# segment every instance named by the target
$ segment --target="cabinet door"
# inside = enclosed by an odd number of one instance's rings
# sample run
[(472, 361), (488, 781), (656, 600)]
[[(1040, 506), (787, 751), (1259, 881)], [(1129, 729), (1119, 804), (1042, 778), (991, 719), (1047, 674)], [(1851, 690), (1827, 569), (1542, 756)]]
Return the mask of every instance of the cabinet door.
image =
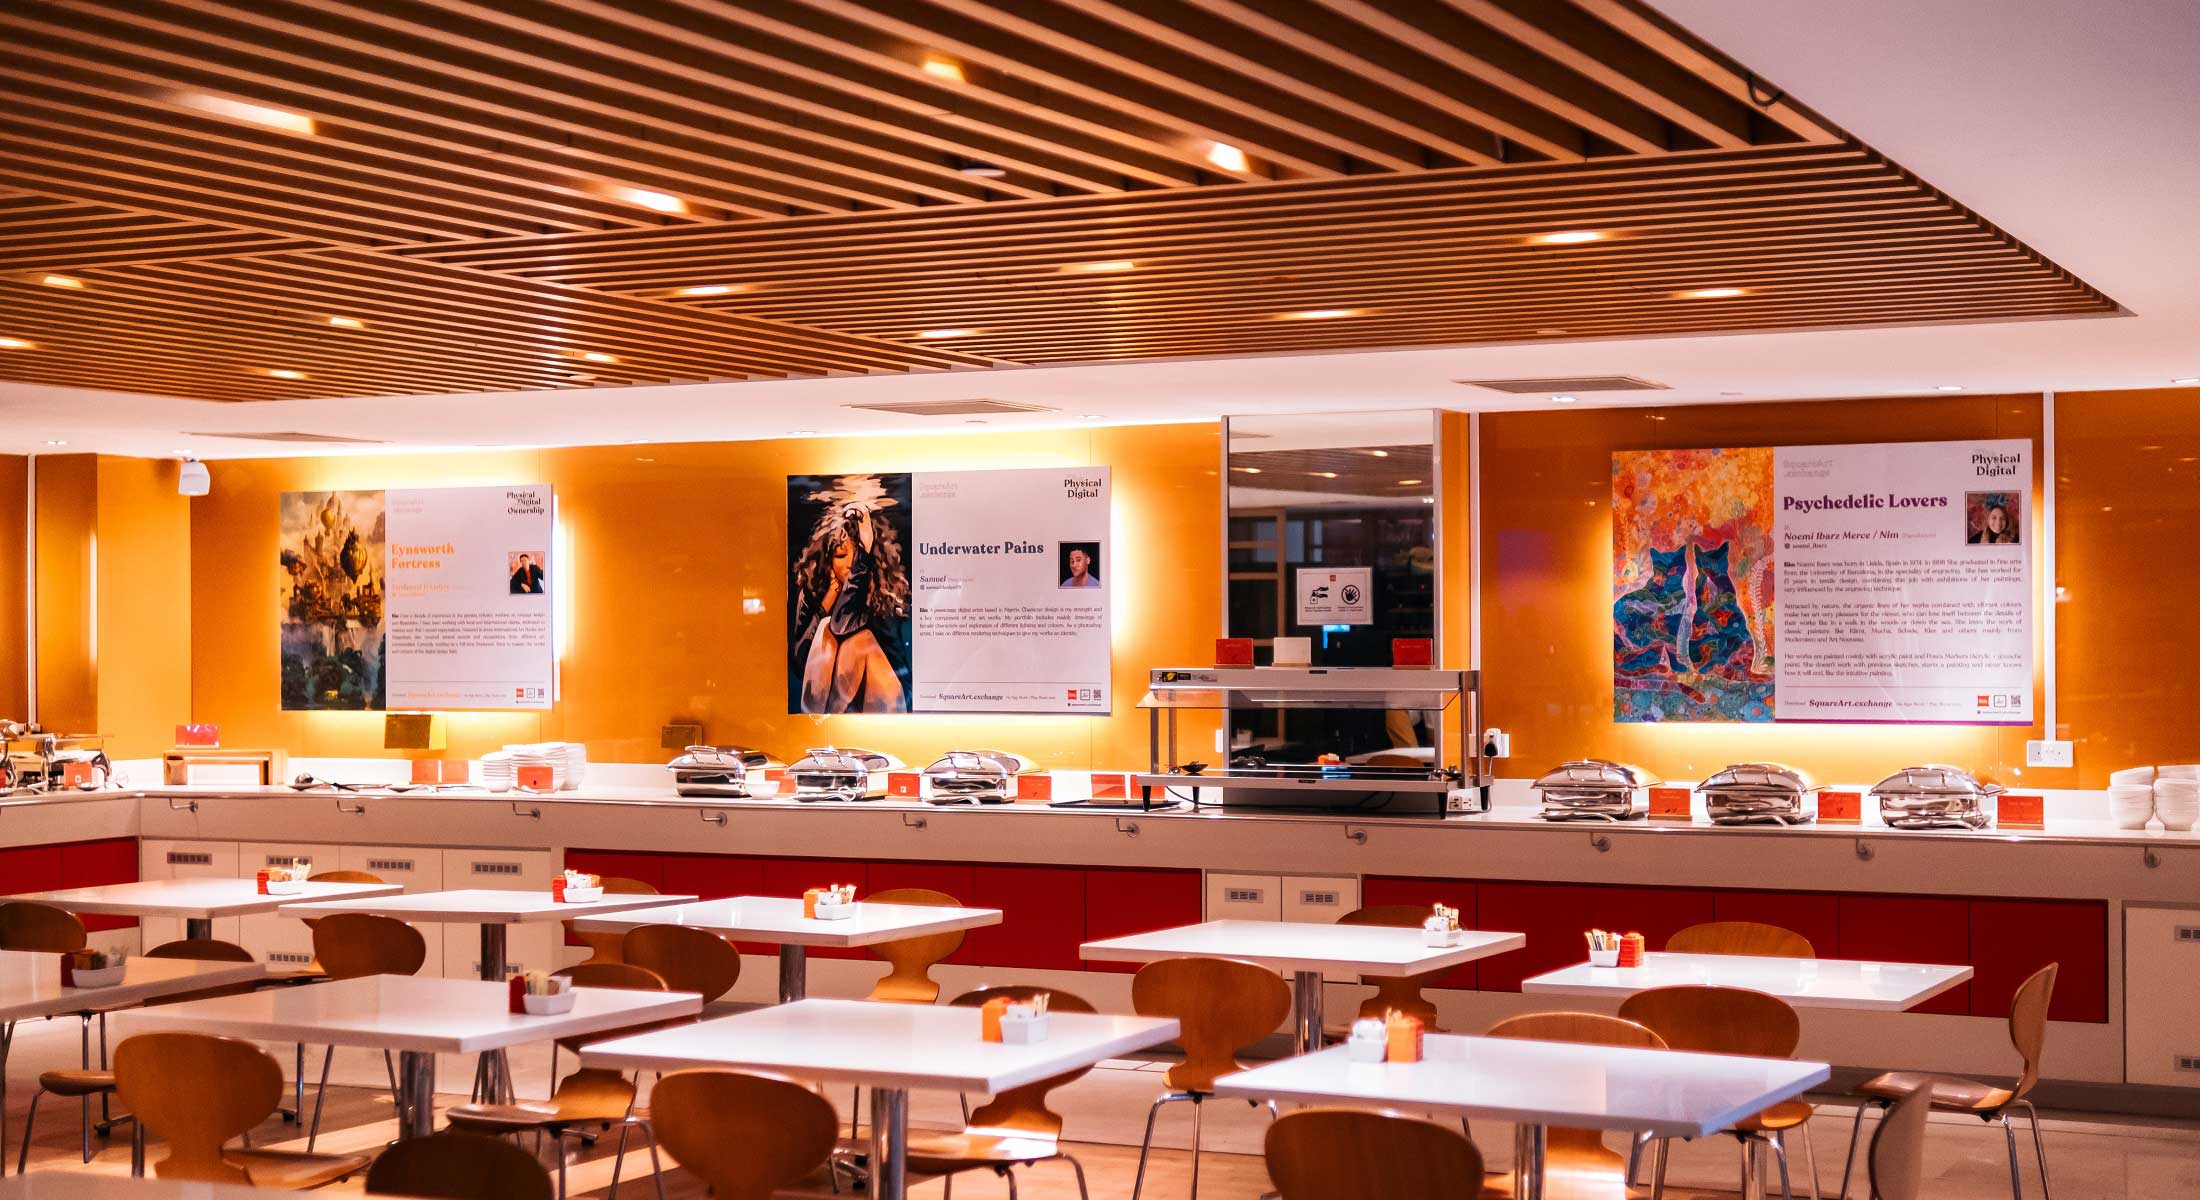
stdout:
[(669, 855), (623, 851), (570, 848), (565, 852), (564, 868), (599, 875), (607, 879), (622, 878), (645, 883), (661, 892), (674, 890), (664, 885), (664, 864)]
[[(1967, 965), (1972, 963), (1968, 900), (1956, 898), (1903, 896), (1841, 896), (1839, 903), (1839, 958), (1862, 960)], [(1972, 985), (1967, 983), (1910, 1010), (1921, 1013), (1962, 1015), (1970, 1012)]]
[[(236, 842), (190, 841), (143, 841), (140, 848), (141, 876), (147, 879), (218, 878), (238, 878), (239, 848)], [(147, 917), (140, 922), (143, 948), (148, 949), (185, 937), (185, 923), (181, 918)], [(239, 919), (221, 918), (212, 922), (212, 937), (236, 943), (240, 936)]]
[(973, 868), (971, 905), (1002, 910), (1003, 923), (971, 930), (954, 961), (993, 966), (1057, 970), (1085, 970), (1078, 948), (1085, 935), (1086, 873), (1075, 867), (1033, 867), (983, 864)]
[[(1464, 927), (1478, 929), (1493, 928), (1478, 919), (1477, 885), (1473, 881), (1429, 878), (1373, 876), (1362, 879), (1360, 890), (1362, 907), (1403, 905), (1430, 911), (1438, 903), (1458, 910)], [(1469, 962), (1439, 976), (1434, 986), (1455, 989), (1474, 989), (1478, 987), (1478, 964)]]
[[(1091, 941), (1198, 923), (1202, 918), (1202, 873), (1197, 870), (1086, 868), (1085, 939)], [(1116, 962), (1089, 962), (1087, 970), (1134, 974), (1141, 964)]]
[[(312, 962), (312, 936), (302, 921), (270, 912), (239, 917), (237, 943), (261, 961), (285, 966)], [(339, 870), (340, 851), (337, 845), (251, 842), (238, 845), (238, 878), (253, 878), (262, 868), (306, 866), (313, 871)]]
[(2192, 981), (2200, 978), (2200, 910), (2129, 907), (2123, 908), (2124, 1026), (2127, 1079), (2129, 1083), (2200, 1089), (2200, 1008), (2193, 1003)]
[(2048, 1014), (2052, 1020), (2100, 1023), (2107, 1021), (2107, 905), (2101, 901), (1975, 899), (1970, 903), (1971, 947), (1974, 969), (1971, 1010), (1972, 1015), (2007, 1018), (2015, 991), (2031, 974), (2050, 963), (2060, 964)]
[[(547, 895), (554, 870), (548, 851), (491, 850), (479, 849), (443, 851), (444, 889), (538, 890)], [(557, 922), (531, 922), (506, 926), (506, 965), (500, 973), (555, 969), (562, 964), (558, 950), (563, 931)], [(453, 922), (445, 926), (444, 949), (445, 975), (454, 978), (480, 978), (480, 926)]]
[(693, 895), (706, 899), (763, 894), (763, 859), (730, 855), (676, 854), (665, 856), (661, 868), (663, 882), (660, 888), (668, 894)]
[[(115, 838), (67, 844), (56, 848), (59, 856), (59, 887), (74, 888), (132, 882), (139, 880), (139, 850), (136, 838)], [(87, 915), (82, 918), (88, 933), (135, 927), (139, 921), (135, 917)]]
[[(337, 866), (341, 870), (366, 872), (388, 883), (402, 885), (408, 894), (443, 890), (443, 853), (440, 849), (379, 845), (347, 845), (339, 848)], [(431, 923), (415, 924), (426, 945), (426, 956), (421, 974), (433, 976), (443, 974), (445, 967), (445, 926)]]

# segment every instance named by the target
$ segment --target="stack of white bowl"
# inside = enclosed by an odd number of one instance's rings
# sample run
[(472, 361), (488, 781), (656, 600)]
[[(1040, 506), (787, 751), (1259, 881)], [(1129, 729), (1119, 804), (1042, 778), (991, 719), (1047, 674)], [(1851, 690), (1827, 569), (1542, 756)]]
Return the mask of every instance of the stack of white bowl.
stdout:
[(2154, 787), (2155, 812), (2166, 830), (2190, 831), (2200, 819), (2200, 765), (2159, 766)]
[(2154, 816), (2156, 807), (2155, 786), (2156, 769), (2150, 765), (2115, 771), (2110, 776), (2109, 795), (2112, 820), (2120, 829), (2143, 829)]

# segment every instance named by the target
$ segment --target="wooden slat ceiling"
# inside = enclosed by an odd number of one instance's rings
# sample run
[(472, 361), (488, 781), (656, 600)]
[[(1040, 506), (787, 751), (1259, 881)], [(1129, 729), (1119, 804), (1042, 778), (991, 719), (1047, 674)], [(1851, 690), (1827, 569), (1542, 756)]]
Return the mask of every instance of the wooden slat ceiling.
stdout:
[[(106, 0), (29, 0), (0, 6), (0, 339), (1, 377), (232, 400), (960, 369), (992, 365), (2111, 313), (2116, 304), (1631, 0)], [(1608, 235), (1581, 245), (1533, 245), (1534, 235), (1569, 229)], [(1738, 297), (1682, 300), (1676, 292), (1743, 287)], [(1303, 310), (1345, 310), (1329, 319), (1278, 319)]]

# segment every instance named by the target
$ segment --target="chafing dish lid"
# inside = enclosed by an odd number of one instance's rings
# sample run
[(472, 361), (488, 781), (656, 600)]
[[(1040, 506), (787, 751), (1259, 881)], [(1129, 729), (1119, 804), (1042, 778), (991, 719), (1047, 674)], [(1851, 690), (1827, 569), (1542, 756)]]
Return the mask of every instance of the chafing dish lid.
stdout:
[(1572, 760), (1552, 769), (1537, 780), (1533, 786), (1540, 790), (1585, 790), (1630, 789), (1657, 785), (1662, 781), (1647, 769), (1605, 760)]
[(810, 748), (804, 757), (792, 765), (791, 770), (799, 772), (840, 771), (855, 773), (875, 773), (892, 769), (895, 763), (889, 756), (868, 750), (828, 747)]
[(1903, 768), (1873, 786), (1871, 793), (1877, 796), (1935, 797), (1958, 798), (1967, 796), (1982, 798), (1999, 794), (2004, 790), (2001, 785), (1979, 780), (1970, 772), (1959, 767), (1942, 764), (1926, 764)]
[(672, 770), (728, 774), (738, 778), (750, 771), (769, 766), (769, 756), (762, 752), (739, 747), (720, 747), (704, 745), (691, 745), (668, 765)]
[(1762, 792), (1799, 795), (1815, 791), (1818, 786), (1806, 773), (1797, 768), (1777, 763), (1742, 763), (1727, 766), (1699, 784), (1698, 791)]
[(986, 782), (1002, 781), (1028, 768), (1028, 762), (1020, 756), (998, 750), (952, 750), (924, 769), (924, 775), (937, 781), (956, 780)]

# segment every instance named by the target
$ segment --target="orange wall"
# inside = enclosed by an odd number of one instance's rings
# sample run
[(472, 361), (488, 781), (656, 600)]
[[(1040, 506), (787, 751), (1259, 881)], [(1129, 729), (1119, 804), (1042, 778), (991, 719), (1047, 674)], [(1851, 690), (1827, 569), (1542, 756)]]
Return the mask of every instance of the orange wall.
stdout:
[(111, 735), (110, 751), (121, 757), (152, 757), (173, 744), (173, 725), (187, 719), (191, 703), (191, 537), (189, 501), (175, 493), (175, 465), (170, 461), (100, 456), (97, 465), (97, 653), (95, 663), (98, 731)]
[[(1064, 769), (1144, 763), (1147, 749), (1145, 714), (1134, 707), (1150, 667), (1210, 661), (1221, 606), (1219, 425), (1201, 424), (1019, 433), (581, 448), (503, 453), (242, 461), (213, 463), (213, 494), (192, 502), (192, 719), (220, 723), (225, 746), (278, 747), (309, 757), (382, 754), (379, 714), (281, 712), (278, 697), (277, 508), (282, 491), (537, 482), (553, 484), (571, 548), (564, 555), (573, 633), (563, 666), (561, 702), (548, 714), (452, 714), (448, 754), (472, 757), (510, 741), (584, 739), (596, 761), (663, 761), (658, 726), (675, 719), (700, 719), (709, 741), (759, 746), (786, 758), (828, 741), (883, 750), (920, 766), (950, 747), (998, 746)], [(990, 469), (1103, 464), (1114, 468), (1113, 595), (1115, 713), (1109, 717), (790, 716), (784, 712), (786, 475), (867, 470)], [(1192, 754), (1212, 743), (1212, 726), (1185, 725)], [(748, 597), (763, 601), (762, 613), (743, 613)]]
[(0, 455), (0, 718), (24, 719), (28, 711), (28, 676), (26, 544), (28, 458), (18, 455)]
[[(2024, 740), (2044, 735), (2020, 728), (1862, 725), (1620, 724), (1612, 720), (1610, 454), (1621, 449), (1761, 446), (2009, 438), (2040, 439), (2043, 407), (2038, 396), (1982, 396), (1578, 410), (1488, 415), (1482, 419), (1483, 667), (1491, 721), (1513, 732), (1513, 758), (1499, 774), (1532, 777), (1569, 758), (1595, 757), (1635, 763), (1672, 780), (1696, 780), (1732, 762), (1770, 759), (1806, 768), (1823, 782), (1872, 783), (1906, 764), (1947, 761), (2045, 788), (2101, 784), (2114, 763), (2080, 748), (2081, 771), (2024, 769)], [(2064, 657), (2065, 692), (2104, 685), (2092, 664)], [(2064, 431), (2083, 421), (2070, 414), (2059, 423)], [(2119, 488), (2111, 474), (2097, 479), (2097, 486)]]
[(36, 473), (36, 681), (40, 724), (53, 731), (96, 733), (98, 720), (93, 597), (95, 532), (97, 521), (97, 459), (91, 454), (39, 456)]

